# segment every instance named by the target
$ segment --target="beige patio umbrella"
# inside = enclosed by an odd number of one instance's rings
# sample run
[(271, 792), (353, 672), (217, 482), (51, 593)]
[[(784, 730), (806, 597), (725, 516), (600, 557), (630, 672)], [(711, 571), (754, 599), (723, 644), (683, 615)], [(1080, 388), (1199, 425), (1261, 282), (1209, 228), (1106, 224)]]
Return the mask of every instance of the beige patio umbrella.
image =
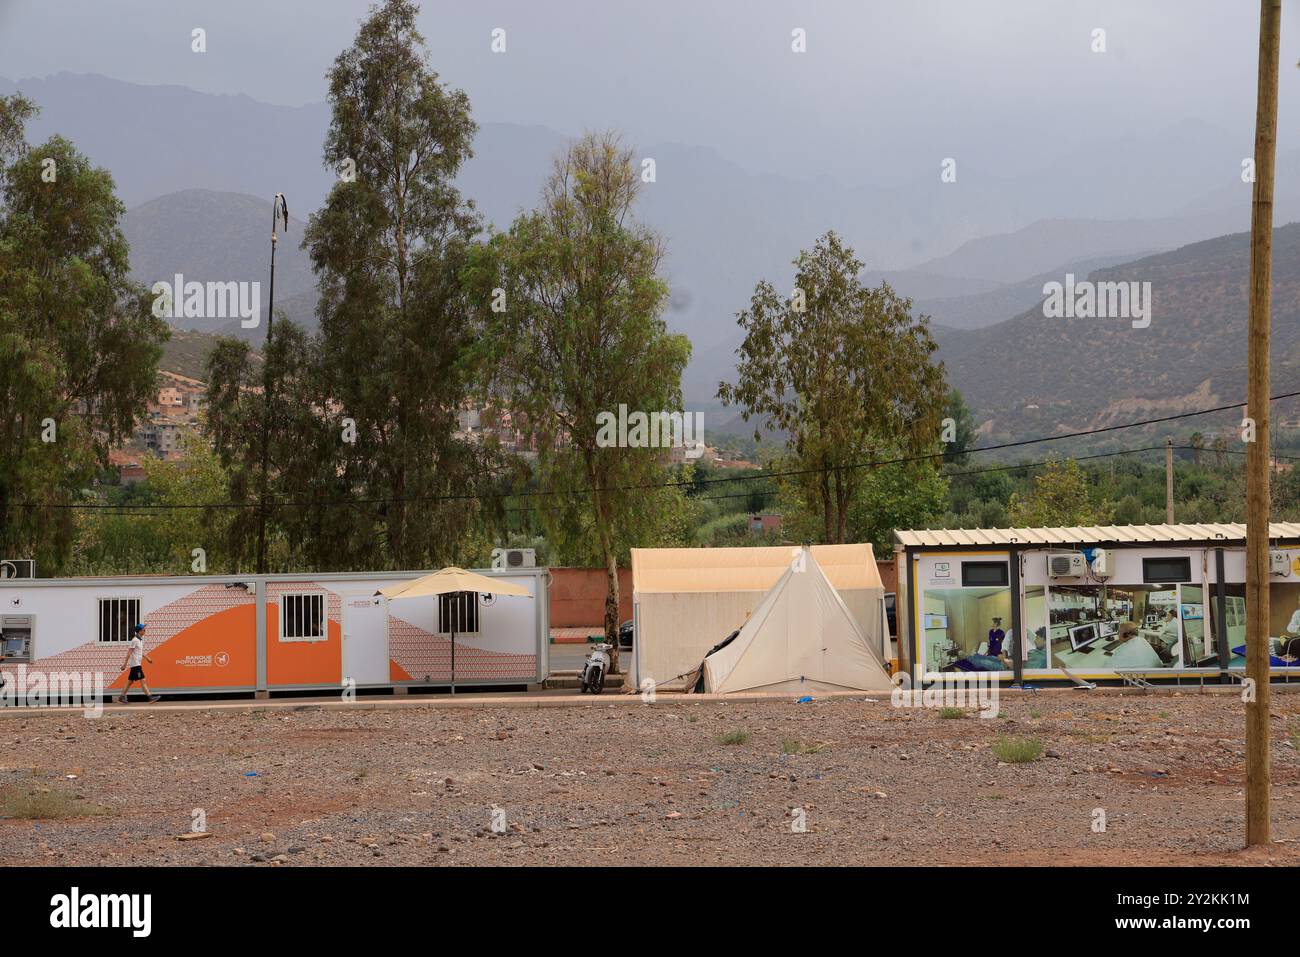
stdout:
[[(425, 576), (380, 590), (375, 593), (389, 600), (400, 598), (433, 597), (447, 594), (476, 593), (532, 598), (532, 594), (525, 587), (451, 566)], [(455, 623), (453, 619), (451, 630), (451, 693), (455, 694)]]

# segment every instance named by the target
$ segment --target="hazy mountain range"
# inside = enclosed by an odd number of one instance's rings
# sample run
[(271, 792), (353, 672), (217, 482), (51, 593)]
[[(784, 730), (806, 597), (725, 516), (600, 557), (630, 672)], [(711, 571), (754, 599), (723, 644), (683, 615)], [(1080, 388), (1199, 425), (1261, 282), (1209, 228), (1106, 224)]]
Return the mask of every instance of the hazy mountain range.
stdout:
[[(1245, 400), (1247, 380), (1247, 287), (1249, 270), (1249, 233), (1238, 233), (1196, 243), (1091, 273), (1092, 281), (1151, 282), (1151, 325), (1139, 329), (1127, 318), (1047, 318), (1041, 305), (983, 330), (935, 330), (952, 385), (960, 389), (988, 433), (997, 437), (1047, 435), (1232, 404)], [(1274, 394), (1296, 391), (1300, 369), (1300, 222), (1275, 229), (1271, 350)], [(1172, 428), (1183, 433), (1239, 422), (1242, 413), (1229, 413), (1211, 422), (1196, 420)], [(1291, 400), (1274, 408), (1276, 421), (1295, 421), (1300, 405)]]
[[(644, 187), (640, 215), (665, 236), (672, 297), (668, 324), (690, 335), (695, 353), (683, 385), (690, 407), (712, 409), (718, 380), (731, 376), (738, 336), (734, 318), (762, 277), (781, 287), (792, 281), (791, 260), (828, 228), (841, 232), (866, 263), (868, 280), (886, 279), (933, 320), (950, 377), (998, 431), (1027, 405), (1050, 405), (1063, 423), (1108, 413), (1105, 395), (1075, 396), (1064, 406), (1057, 397), (1075, 386), (1130, 399), (1172, 400), (1203, 388), (1207, 359), (1226, 360), (1236, 353), (1214, 341), (1244, 322), (1244, 299), (1235, 293), (1238, 262), (1229, 253), (1207, 259), (1197, 242), (1248, 228), (1250, 187), (1239, 180), (1241, 158), (1252, 150), (1205, 123), (1187, 121), (1124, 140), (1095, 139), (1030, 173), (1014, 176), (959, 163), (957, 183), (940, 183), (938, 162), (904, 182), (801, 180), (751, 171), (705, 147), (678, 143), (633, 144), (637, 154), (656, 160), (657, 181)], [(311, 324), (315, 297), (309, 259), (299, 247), (304, 222), (325, 197), (333, 179), (319, 159), (330, 112), (324, 103), (290, 108), (171, 86), (141, 86), (97, 76), (64, 73), (42, 79), (0, 82), (0, 93), (21, 89), (43, 109), (28, 135), (35, 143), (58, 131), (113, 174), (129, 211), (125, 221), (136, 279), (148, 283), (182, 272), (187, 279), (260, 281), (266, 298), (271, 195), (284, 191), (294, 218), (277, 254), (276, 303), (293, 317)], [(553, 158), (575, 130), (483, 123), (458, 184), (492, 226), (504, 228), (519, 210), (533, 206)], [(1132, 332), (1050, 324), (1037, 309), (1044, 281), (1094, 272), (1158, 281), (1153, 327)], [(1142, 356), (1142, 377), (1128, 366), (1104, 390), (1083, 374), (1100, 376), (1113, 349)], [(1278, 224), (1300, 216), (1297, 197), (1281, 188), (1276, 212)], [(1300, 176), (1300, 153), (1279, 157), (1279, 184)], [(1213, 289), (1214, 320), (1192, 305)], [(1208, 386), (1217, 393), (1230, 379), (1221, 371)], [(1180, 269), (1167, 255), (1192, 257)]]

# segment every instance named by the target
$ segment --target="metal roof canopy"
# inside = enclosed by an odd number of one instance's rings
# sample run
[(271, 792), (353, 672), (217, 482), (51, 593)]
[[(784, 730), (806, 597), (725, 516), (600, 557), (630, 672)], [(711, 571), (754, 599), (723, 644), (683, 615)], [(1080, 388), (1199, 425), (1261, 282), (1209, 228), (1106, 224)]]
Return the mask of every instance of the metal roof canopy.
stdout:
[[(908, 548), (975, 547), (1018, 547), (1027, 545), (1132, 544), (1174, 545), (1213, 542), (1246, 542), (1246, 524), (1171, 524), (1038, 528), (900, 530), (895, 532), (895, 543)], [(1300, 523), (1270, 523), (1269, 540), (1300, 540)]]

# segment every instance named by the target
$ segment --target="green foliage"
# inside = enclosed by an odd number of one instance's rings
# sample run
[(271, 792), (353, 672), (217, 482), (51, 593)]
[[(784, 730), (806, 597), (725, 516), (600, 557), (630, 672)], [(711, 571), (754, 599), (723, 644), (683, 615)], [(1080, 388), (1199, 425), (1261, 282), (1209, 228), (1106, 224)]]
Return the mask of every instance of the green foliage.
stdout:
[[(202, 380), (206, 374), (208, 357), (223, 338), (211, 333), (180, 329), (172, 329), (170, 339), (163, 345), (163, 354), (158, 365), (161, 369), (194, 379)], [(260, 362), (260, 356), (254, 356), (254, 362)]]
[[(622, 522), (614, 528), (613, 551), (618, 567), (629, 567), (631, 548), (686, 547), (695, 543), (696, 519), (699, 509), (683, 489), (674, 487), (641, 490), (637, 496), (628, 499)], [(601, 551), (600, 538), (595, 526), (594, 509), (570, 511), (571, 524), (551, 522), (550, 537), (540, 539), (548, 543), (548, 552), (554, 564), (565, 566), (605, 567), (605, 558)], [(670, 474), (664, 471), (653, 479), (660, 482), (670, 481)]]
[(705, 546), (725, 546), (746, 544), (751, 537), (748, 531), (748, 512), (738, 511), (720, 515), (702, 523), (695, 529), (694, 544)]
[(741, 434), (710, 432), (709, 441), (712, 446), (721, 451), (737, 453), (741, 459), (751, 462), (760, 462), (767, 453), (771, 451), (773, 447), (770, 441), (765, 443), (755, 438), (751, 431)]
[(951, 419), (952, 438), (944, 442), (943, 464), (965, 466), (970, 460), (969, 450), (975, 447), (976, 441), (974, 417), (959, 391), (954, 388), (949, 391), (943, 411), (944, 427), (948, 426), (947, 420)]
[(110, 815), (116, 813), (112, 808), (94, 803), (63, 789), (20, 784), (9, 785), (0, 790), (0, 818), (20, 820), (45, 820)]
[(69, 141), (57, 136), (29, 150), (22, 139), (23, 124), (36, 109), (20, 97), (0, 98), (0, 411), (0, 554), (35, 558), (46, 573), (62, 569), (71, 557), (77, 523), (69, 506), (82, 500), (109, 448), (130, 432), (154, 387), (160, 347), (167, 336), (167, 324), (153, 316), (147, 291), (129, 281), (128, 246), (118, 225), (123, 211), (108, 171), (94, 167)]
[(851, 541), (874, 543), (878, 556), (889, 557), (892, 553), (894, 529), (922, 526), (934, 515), (942, 511), (946, 500), (947, 482), (930, 461), (886, 466), (866, 470), (849, 508), (849, 526), (852, 531)]
[[(284, 559), (304, 568), (417, 568), (457, 561), (484, 551), (490, 517), (472, 495), (489, 489), (487, 455), (455, 437), (456, 415), (468, 391), (461, 358), (470, 337), (459, 277), (479, 221), (470, 206), (462, 201), (452, 182), (468, 156), (475, 128), (464, 92), (446, 89), (428, 65), (416, 23), (417, 7), (408, 0), (386, 0), (363, 22), (353, 46), (341, 53), (328, 73), (332, 119), (324, 147), (325, 163), (336, 170), (355, 163), (355, 181), (339, 178), (321, 210), (312, 216), (305, 238), (319, 284), (319, 335), (309, 338), (292, 323), (278, 322), (266, 347), (266, 367), (258, 376), (247, 351), (232, 342), (209, 357), (212, 433), (223, 462), (232, 469), (231, 496), (241, 502), (259, 502), (262, 400), (254, 391), (262, 380), (270, 384), (270, 487), (275, 531)], [(248, 508), (232, 526), (232, 552), (248, 554), (259, 510)]]
[(719, 744), (728, 746), (743, 745), (749, 743), (752, 738), (752, 733), (743, 729), (737, 729), (720, 734), (716, 739)]
[(1094, 502), (1089, 483), (1076, 461), (1068, 459), (1063, 462), (1049, 461), (1034, 477), (1031, 490), (1027, 493), (1013, 492), (1009, 505), (1009, 516), (1012, 527), (1065, 527), (1110, 524), (1109, 510), (1104, 503)]
[[(329, 401), (319, 375), (317, 345), (294, 322), (275, 323), (264, 354), (264, 373), (254, 365), (250, 348), (242, 340), (226, 339), (209, 355), (207, 432), (221, 464), (228, 474), (228, 500), (236, 504), (222, 528), (211, 528), (212, 536), (238, 569), (254, 568), (260, 497), (262, 427), (265, 421), (269, 436), (268, 529), (270, 570), (319, 568), (325, 570), (352, 567), (340, 559), (368, 546), (374, 550), (364, 559), (378, 568), (391, 567), (377, 551), (374, 540), (348, 541), (362, 523), (374, 515), (373, 509), (340, 507), (334, 503), (346, 500), (348, 489), (338, 461), (342, 430), (331, 432), (331, 420), (319, 412)], [(269, 412), (262, 391), (265, 374), (274, 384)], [(340, 555), (329, 550), (337, 542)]]
[(1003, 737), (995, 741), (991, 747), (998, 760), (1008, 764), (1023, 763), (1028, 763), (1038, 759), (1043, 751), (1043, 743), (1037, 739), (1027, 739)]
[(691, 351), (687, 337), (669, 333), (662, 317), (668, 288), (658, 274), (663, 251), (658, 237), (632, 217), (639, 186), (632, 155), (613, 134), (588, 134), (567, 148), (544, 186), (542, 203), (474, 251), (463, 275), (480, 333), (475, 363), (484, 399), (512, 410), (539, 450), (534, 474), (544, 488), (561, 493), (546, 502), (541, 519), (559, 554), (580, 555), (592, 542), (608, 576), (605, 633), (612, 642), (617, 620), (619, 556), (631, 542), (686, 541), (690, 523), (683, 496), (674, 490), (640, 488), (663, 481), (662, 448), (619, 448), (599, 441), (599, 416), (618, 412), (619, 406), (645, 412), (681, 409), (680, 378)]
[(1271, 500), (1273, 519), (1277, 521), (1294, 521), (1300, 518), (1300, 470), (1293, 466), (1280, 473), (1274, 474), (1271, 483)]
[[(151, 315), (148, 293), (132, 284), (112, 179), (59, 137), (29, 149), (22, 132), (37, 109), (20, 95), (0, 98), (0, 553), (35, 557), (43, 570), (109, 574), (189, 571), (193, 548), (205, 548), (209, 572), (248, 570), (255, 558), (263, 426), (268, 430), (271, 568), (295, 570), (485, 565), (494, 544), (536, 548), (543, 563), (604, 566), (608, 571), (607, 637), (617, 625), (617, 571), (634, 547), (868, 541), (888, 556), (896, 528), (1139, 524), (1164, 521), (1164, 467), (1135, 457), (1004, 466), (971, 453), (981, 435), (962, 395), (946, 386), (927, 323), (886, 284), (868, 289), (859, 278), (863, 265), (832, 231), (795, 259), (795, 293), (786, 298), (762, 280), (738, 320), (745, 333), (734, 383), (720, 383), (718, 396), (756, 426), (752, 434), (710, 439), (773, 472), (666, 463), (661, 449), (611, 447), (597, 440), (601, 413), (677, 410), (690, 341), (666, 329), (662, 241), (633, 216), (640, 184), (631, 154), (612, 133), (586, 135), (558, 156), (538, 206), (484, 241), (478, 216), (453, 185), (477, 132), (465, 93), (445, 87), (428, 64), (412, 0), (384, 0), (328, 71), (332, 117), (322, 157), (332, 169), (355, 163), (355, 180), (338, 181), (305, 235), (320, 289), (318, 334), (278, 318), (259, 356), (238, 340), (174, 342), (171, 367), (209, 379), (209, 413), (202, 437), (188, 436), (185, 462), (146, 461), (147, 482), (106, 486), (105, 452), (128, 436), (154, 388), (166, 324)], [(1244, 515), (1243, 459), (1222, 434), (1190, 433), (1175, 467), (1176, 518), (1183, 522), (1240, 521)], [(509, 413), (538, 450), (536, 460), (506, 459), (493, 439), (475, 446), (457, 437), (457, 413), (474, 399)], [(1273, 478), (1273, 518), (1300, 521), (1300, 470)], [(132, 513), (129, 505), (202, 505), (223, 500), (245, 507)], [(780, 534), (751, 535), (747, 515), (779, 512)], [(1277, 453), (1300, 452), (1293, 437), (1277, 435)], [(41, 441), (46, 419), (54, 421), (56, 442)], [(94, 501), (121, 509), (73, 510)]]
[[(12, 158), (26, 151), (25, 128), (27, 121), (37, 115), (38, 110), (35, 105), (20, 94), (9, 96), (0, 96), (0, 177), (2, 177)], [(0, 186), (4, 182), (0, 179)]]
[[(224, 527), (235, 518), (230, 509), (199, 507), (228, 501), (228, 474), (206, 441), (193, 432), (185, 432), (178, 442), (184, 457), (172, 462), (148, 457), (142, 461), (147, 478), (138, 484), (116, 488), (109, 493), (107, 504), (123, 506), (123, 510), (101, 509), (85, 512), (81, 519), (79, 546), (71, 574), (100, 575), (151, 573), (178, 575), (195, 573), (193, 549), (202, 548), (207, 573), (237, 572), (238, 564), (224, 551), (228, 537)], [(130, 505), (175, 506), (164, 511), (131, 513)]]
[(813, 754), (820, 753), (826, 749), (826, 743), (822, 742), (807, 742), (797, 739), (783, 739), (782, 746), (782, 755), (801, 754)]
[(833, 231), (797, 257), (795, 291), (783, 299), (769, 281), (759, 281), (748, 308), (737, 316), (744, 333), (735, 384), (720, 383), (718, 395), (725, 405), (740, 405), (744, 419), (757, 418), (761, 426), (786, 433), (789, 458), (806, 471), (795, 481), (806, 510), (822, 517), (819, 539), (827, 543), (849, 541), (850, 510), (866, 470), (854, 466), (897, 450), (911, 456), (936, 448), (940, 413), (947, 396), (942, 365), (930, 361), (935, 348), (925, 317), (913, 320), (910, 300), (898, 297), (886, 282), (872, 290), (858, 280), (864, 265)]
[[(1164, 463), (1132, 457), (1117, 457), (1089, 462), (1054, 462), (1039, 468), (1002, 467), (991, 461), (988, 465), (971, 464), (960, 470), (946, 470), (950, 482), (947, 510), (928, 523), (928, 527), (1005, 527), (1043, 521), (1058, 524), (1087, 520), (1119, 525), (1161, 523), (1165, 521)], [(1240, 462), (1203, 453), (1199, 467), (1190, 457), (1175, 460), (1175, 517), (1179, 522), (1204, 523), (1244, 521), (1244, 485)], [(1286, 520), (1287, 515), (1300, 517), (1300, 483), (1284, 471), (1274, 476), (1273, 512), (1275, 520)], [(992, 467), (1000, 471), (976, 471)], [(1013, 502), (1018, 511), (1012, 515)]]
[[(892, 554), (895, 529), (923, 527), (943, 512), (947, 501), (947, 482), (930, 461), (885, 465), (860, 470), (848, 503), (845, 541), (873, 543), (878, 556), (884, 558)], [(781, 490), (778, 509), (782, 514), (785, 537), (792, 541), (821, 541), (824, 515), (809, 508), (803, 484), (796, 479), (777, 479)], [(794, 460), (787, 460), (779, 467), (791, 469), (798, 468)]]

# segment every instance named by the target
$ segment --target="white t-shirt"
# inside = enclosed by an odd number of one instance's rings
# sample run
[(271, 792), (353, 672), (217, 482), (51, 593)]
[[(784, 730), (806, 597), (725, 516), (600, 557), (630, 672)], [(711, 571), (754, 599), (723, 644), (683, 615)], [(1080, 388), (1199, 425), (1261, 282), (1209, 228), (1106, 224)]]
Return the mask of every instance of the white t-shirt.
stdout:
[(143, 642), (138, 635), (129, 640), (129, 667), (138, 667), (142, 666), (143, 651)]

